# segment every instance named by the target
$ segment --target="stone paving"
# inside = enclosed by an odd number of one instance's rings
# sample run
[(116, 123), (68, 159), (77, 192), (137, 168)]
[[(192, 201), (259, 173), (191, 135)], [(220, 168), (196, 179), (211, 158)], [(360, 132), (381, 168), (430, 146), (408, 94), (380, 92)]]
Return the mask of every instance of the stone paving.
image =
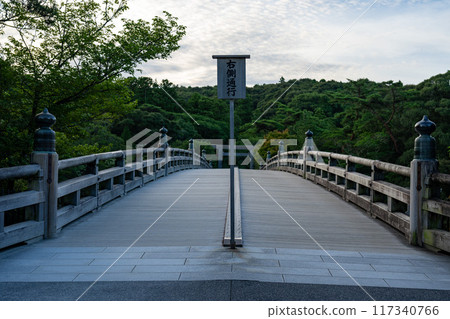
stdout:
[(345, 285), (450, 290), (450, 258), (425, 252), (404, 255), (350, 251), (328, 251), (331, 257), (322, 250), (282, 248), (260, 248), (256, 247), (240, 248), (236, 250), (214, 246), (133, 247), (118, 260), (127, 247), (49, 247), (41, 242), (33, 245), (14, 249), (0, 254), (0, 282), (60, 282), (95, 281), (108, 269), (99, 281), (182, 281), (205, 280), (251, 280), (267, 282)]

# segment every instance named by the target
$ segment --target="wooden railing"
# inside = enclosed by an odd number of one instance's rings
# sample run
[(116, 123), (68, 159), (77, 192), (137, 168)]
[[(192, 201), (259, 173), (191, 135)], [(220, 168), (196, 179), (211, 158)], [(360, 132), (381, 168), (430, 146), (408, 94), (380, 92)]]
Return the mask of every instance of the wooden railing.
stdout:
[(267, 160), (266, 164), (261, 169), (286, 171), (303, 177), (314, 182), (339, 195), (345, 200), (353, 203), (360, 207), (373, 216), (382, 220), (404, 234), (409, 240), (410, 234), (410, 219), (409, 212), (411, 201), (416, 200), (421, 200), (423, 235), (423, 244), (444, 251), (450, 252), (450, 235), (448, 222), (450, 215), (450, 202), (438, 198), (441, 184), (450, 184), (450, 175), (435, 173), (425, 178), (425, 185), (426, 189), (422, 198), (416, 196), (411, 197), (410, 186), (401, 186), (385, 180), (385, 173), (390, 173), (398, 176), (402, 176), (407, 185), (411, 177), (411, 168), (379, 161), (348, 155), (317, 151), (305, 150), (283, 152)]
[[(180, 170), (196, 168), (211, 168), (205, 158), (188, 150), (167, 147), (154, 149), (137, 149), (96, 154), (57, 161), (57, 167), (52, 169), (51, 165), (42, 167), (37, 164), (0, 169), (0, 180), (10, 180), (25, 179), (29, 182), (28, 190), (12, 194), (0, 196), (0, 248), (44, 237), (49, 223), (54, 223), (57, 230), (87, 213), (99, 209), (102, 205), (126, 194), (132, 190), (154, 180)], [(14, 213), (19, 210), (24, 214), (24, 221), (5, 226), (4, 220), (5, 212)], [(58, 180), (58, 176), (64, 176), (67, 170), (78, 169), (78, 176), (64, 180)], [(50, 216), (57, 216), (55, 221), (48, 220)], [(52, 198), (55, 198), (55, 205), (51, 206)], [(52, 172), (45, 172), (46, 169), (55, 170)], [(48, 180), (55, 177), (56, 181)], [(46, 184), (54, 185), (49, 188)], [(127, 164), (127, 158), (131, 160)]]
[[(38, 164), (28, 165), (0, 169), (0, 181), (22, 179), (26, 178), (30, 180), (28, 190), (21, 192), (0, 196), (0, 248), (8, 246), (43, 235), (44, 231), (44, 209), (46, 198), (43, 185), (43, 172)], [(26, 215), (26, 221), (6, 226), (5, 225), (5, 212), (10, 211), (15, 211), (18, 209), (23, 209), (22, 214)]]

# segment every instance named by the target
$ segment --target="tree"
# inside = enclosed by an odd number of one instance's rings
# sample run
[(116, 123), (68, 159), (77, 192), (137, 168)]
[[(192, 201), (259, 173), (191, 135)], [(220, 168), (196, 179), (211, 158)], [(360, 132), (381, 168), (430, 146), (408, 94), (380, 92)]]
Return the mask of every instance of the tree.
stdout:
[(34, 19), (42, 19), (48, 23), (52, 23), (54, 17), (57, 13), (56, 7), (53, 5), (47, 5), (48, 0), (12, 0), (8, 1), (2, 0), (0, 2), (0, 35), (3, 28), (7, 26), (15, 28), (14, 22), (20, 19), (25, 14)]
[(270, 152), (271, 156), (272, 157), (276, 155), (279, 149), (279, 145), (273, 145), (271, 144), (272, 140), (277, 139), (291, 139), (296, 137), (290, 134), (289, 135), (289, 131), (290, 130), (286, 129), (283, 131), (273, 130), (264, 135), (264, 139), (266, 140), (263, 144), (258, 151), (259, 155), (265, 160), (267, 156), (267, 152)]
[(116, 31), (114, 23), (128, 8), (126, 0), (104, 0), (101, 4), (94, 0), (69, 0), (65, 1), (49, 0), (44, 1), (34, 0), (10, 1), (0, 0), (0, 4), (5, 10), (0, 22), (3, 28), (9, 28), (13, 34), (0, 49), (0, 59), (12, 67), (16, 74), (14, 93), (3, 97), (3, 106), (12, 103), (5, 100), (14, 98), (14, 107), (20, 111), (22, 127), (18, 128), (30, 141), (34, 126), (34, 116), (46, 106), (57, 118), (56, 128), (61, 132), (66, 132), (74, 128), (80, 130), (84, 124), (96, 121), (112, 120), (129, 111), (135, 104), (131, 103), (133, 96), (127, 85), (126, 80), (121, 79), (122, 74), (133, 74), (138, 65), (152, 59), (167, 59), (171, 53), (179, 48), (179, 42), (185, 34), (185, 27), (177, 23), (177, 18), (164, 11), (164, 17), (156, 17), (151, 21), (122, 19), (122, 28)]

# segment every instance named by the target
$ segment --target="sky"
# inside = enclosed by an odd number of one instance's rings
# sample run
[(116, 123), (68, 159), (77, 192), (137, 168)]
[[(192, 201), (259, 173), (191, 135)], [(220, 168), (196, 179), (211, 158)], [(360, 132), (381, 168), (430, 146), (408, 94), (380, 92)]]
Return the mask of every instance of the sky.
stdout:
[(177, 17), (180, 23), (187, 27), (187, 34), (180, 43), (180, 48), (167, 60), (154, 60), (140, 66), (142, 76), (148, 76), (158, 80), (166, 79), (178, 85), (191, 86), (216, 85), (216, 61), (210, 57), (215, 54), (250, 54), (251, 58), (247, 62), (247, 85), (278, 82), (282, 76), (286, 79), (308, 78), (344, 81), (351, 79), (368, 78), (375, 81), (401, 81), (405, 84), (416, 84), (434, 75), (446, 72), (450, 67), (450, 1), (412, 0), (378, 0), (364, 15), (363, 13), (375, 0), (234, 0), (167, 0), (161, 1), (129, 0), (130, 9), (126, 14), (127, 18), (150, 20), (156, 15), (162, 16), (164, 10)]

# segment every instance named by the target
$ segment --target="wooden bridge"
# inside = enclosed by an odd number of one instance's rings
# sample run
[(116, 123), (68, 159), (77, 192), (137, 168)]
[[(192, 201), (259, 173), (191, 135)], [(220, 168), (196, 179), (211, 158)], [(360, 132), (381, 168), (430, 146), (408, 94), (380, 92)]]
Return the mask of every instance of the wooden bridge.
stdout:
[[(450, 176), (438, 173), (429, 159), (415, 159), (410, 168), (347, 155), (311, 150), (312, 136), (307, 136), (303, 150), (280, 152), (262, 165), (260, 170), (236, 169), (236, 227), (242, 246), (234, 250), (222, 246), (227, 233), (227, 209), (229, 205), (229, 169), (212, 169), (205, 157), (195, 153), (192, 147), (188, 150), (170, 148), (165, 142), (152, 149), (141, 148), (60, 160), (54, 151), (37, 151), (32, 154), (34, 163), (26, 166), (0, 169), (0, 180), (29, 179), (29, 189), (22, 192), (0, 196), (0, 246), (5, 248), (0, 253), (0, 282), (99, 282), (230, 280), (356, 286), (365, 298), (376, 299), (363, 287), (387, 287), (450, 290), (450, 240), (448, 220), (450, 213), (448, 202), (435, 197), (440, 184), (449, 184)], [(411, 181), (411, 187), (407, 188), (383, 180), (384, 172), (400, 175)], [(12, 214), (21, 214), (21, 218), (14, 219)], [(8, 248), (19, 243), (30, 244)]]

